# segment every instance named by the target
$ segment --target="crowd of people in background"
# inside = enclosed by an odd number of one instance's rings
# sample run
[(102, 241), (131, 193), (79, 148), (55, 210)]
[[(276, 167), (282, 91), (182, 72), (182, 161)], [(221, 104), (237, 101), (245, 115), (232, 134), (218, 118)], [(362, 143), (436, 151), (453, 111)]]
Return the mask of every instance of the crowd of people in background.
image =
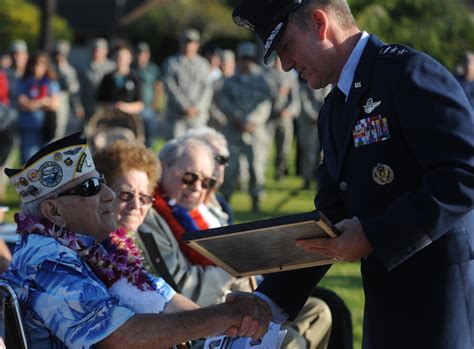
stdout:
[[(0, 165), (4, 167), (15, 144), (19, 144), (22, 163), (48, 141), (86, 128), (89, 138), (94, 137), (99, 148), (113, 140), (122, 138), (142, 140), (147, 147), (151, 147), (158, 136), (168, 140), (180, 136), (190, 129), (209, 125), (223, 134), (229, 144), (229, 155), (225, 158), (227, 176), (220, 189), (228, 202), (236, 188), (247, 189), (252, 199), (252, 211), (259, 212), (264, 194), (265, 176), (268, 166), (274, 166), (274, 178), (278, 181), (290, 172), (288, 160), (295, 135), (297, 147), (297, 164), (295, 172), (304, 178), (303, 189), (309, 189), (314, 181), (315, 170), (320, 160), (317, 124), (319, 109), (330, 89), (313, 90), (293, 72), (285, 73), (277, 59), (273, 65), (268, 67), (259, 63), (258, 47), (253, 42), (241, 42), (234, 51), (209, 45), (201, 56), (201, 33), (191, 28), (183, 31), (179, 37), (179, 52), (169, 57), (159, 66), (152, 61), (150, 45), (141, 41), (134, 46), (119, 40), (111, 48), (106, 38), (93, 39), (90, 62), (83, 69), (76, 68), (68, 61), (72, 45), (63, 39), (56, 42), (51, 53), (43, 52), (29, 52), (25, 40), (14, 40), (0, 60), (0, 111), (2, 116), (0, 126)], [(474, 54), (467, 51), (458, 70), (458, 80), (474, 104)], [(270, 159), (272, 146), (276, 151), (274, 159)], [(2, 179), (0, 186), (4, 190), (6, 180)]]
[[(179, 37), (179, 51), (169, 57), (159, 66), (152, 60), (150, 44), (142, 41), (133, 46), (124, 41), (117, 41), (112, 45), (103, 37), (92, 41), (90, 60), (84, 67), (77, 67), (70, 63), (71, 44), (63, 39), (54, 44), (52, 52), (29, 52), (26, 41), (14, 40), (0, 60), (0, 103), (11, 116), (7, 125), (1, 124), (0, 129), (5, 135), (0, 142), (0, 166), (5, 167), (9, 162), (9, 155), (15, 144), (19, 146), (21, 164), (49, 141), (77, 131), (85, 131), (92, 144), (98, 149), (116, 139), (138, 139), (151, 148), (157, 138), (171, 139), (181, 136), (190, 129), (208, 126), (222, 133), (229, 145), (229, 153), (220, 160), (225, 164), (226, 179), (221, 183), (220, 192), (228, 202), (236, 188), (247, 189), (252, 199), (252, 210), (259, 213), (264, 194), (265, 176), (268, 165), (275, 163), (274, 178), (280, 180), (289, 173), (288, 158), (295, 133), (298, 143), (298, 165), (295, 172), (304, 176), (304, 189), (310, 188), (319, 155), (318, 142), (305, 135), (312, 131), (312, 136), (317, 134), (318, 105), (322, 104), (327, 91), (308, 91), (303, 99), (304, 83), (300, 82), (296, 74), (284, 73), (279, 66), (269, 67), (259, 64), (257, 45), (251, 42), (242, 42), (233, 50), (209, 46), (201, 56), (201, 34), (196, 29), (185, 29)], [(275, 160), (269, 159), (274, 140), (276, 149)], [(0, 186), (6, 187), (3, 178)]]

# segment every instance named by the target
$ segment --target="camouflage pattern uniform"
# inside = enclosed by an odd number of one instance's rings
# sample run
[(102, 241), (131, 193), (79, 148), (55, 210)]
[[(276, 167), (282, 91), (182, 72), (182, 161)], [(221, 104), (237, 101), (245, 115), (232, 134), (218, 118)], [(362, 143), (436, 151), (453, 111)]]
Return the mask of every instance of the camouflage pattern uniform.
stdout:
[(321, 160), (321, 152), (318, 134), (317, 121), (318, 123), (319, 110), (324, 102), (324, 98), (330, 92), (330, 86), (322, 89), (315, 90), (310, 87), (306, 81), (300, 81), (299, 88), (301, 104), (301, 110), (299, 118), (297, 119), (298, 131), (297, 135), (298, 145), (300, 152), (300, 167), (301, 173), (304, 179), (304, 187), (308, 190), (311, 180), (315, 179), (315, 171)]
[(250, 74), (242, 74), (237, 69), (235, 75), (225, 80), (220, 95), (219, 107), (227, 117), (228, 123), (222, 130), (228, 141), (230, 153), (230, 161), (225, 174), (226, 179), (221, 189), (225, 197), (229, 198), (233, 191), (239, 172), (239, 155), (244, 155), (248, 161), (250, 179), (249, 190), (253, 200), (254, 211), (257, 207), (263, 190), (267, 158), (267, 153), (268, 136), (266, 128), (266, 123), (270, 115), (271, 110), (272, 92), (264, 76), (263, 69), (254, 63), (250, 65)]
[[(168, 98), (167, 104), (166, 117), (168, 122), (172, 129), (172, 137), (178, 137), (185, 133), (188, 129), (205, 126), (209, 118), (209, 110), (212, 97), (212, 84), (208, 79), (210, 68), (208, 61), (204, 57), (197, 55), (190, 59), (181, 54), (177, 54), (168, 58), (163, 65), (163, 79)], [(192, 117), (185, 116), (185, 110), (193, 106), (198, 108), (198, 114)]]
[(271, 148), (274, 138), (276, 147), (275, 170), (275, 177), (278, 181), (287, 173), (288, 167), (288, 160), (293, 140), (294, 130), (294, 119), (300, 114), (301, 104), (299, 94), (299, 86), (297, 76), (291, 72), (285, 72), (277, 68), (270, 68), (268, 71), (268, 77), (272, 82), (276, 96), (273, 102), (271, 116), (267, 124), (268, 128), (270, 142), (269, 147)]

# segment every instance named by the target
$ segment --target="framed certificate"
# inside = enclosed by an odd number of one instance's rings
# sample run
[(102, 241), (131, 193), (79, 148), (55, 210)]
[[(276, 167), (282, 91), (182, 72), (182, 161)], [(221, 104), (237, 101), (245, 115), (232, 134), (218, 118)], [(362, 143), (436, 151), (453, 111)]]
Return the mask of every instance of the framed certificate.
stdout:
[(333, 263), (337, 260), (313, 253), (307, 253), (300, 247), (296, 246), (295, 241), (301, 239), (305, 239), (317, 237), (334, 238), (340, 234), (327, 218), (318, 211), (304, 213), (216, 228), (185, 233), (183, 240), (191, 247), (235, 277), (239, 277), (272, 273)]

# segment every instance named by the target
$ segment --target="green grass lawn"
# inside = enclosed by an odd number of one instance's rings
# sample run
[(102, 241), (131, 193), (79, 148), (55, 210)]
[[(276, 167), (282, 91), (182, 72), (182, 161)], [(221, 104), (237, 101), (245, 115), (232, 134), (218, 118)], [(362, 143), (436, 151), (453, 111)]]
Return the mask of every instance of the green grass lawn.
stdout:
[[(246, 192), (238, 191), (231, 197), (231, 204), (234, 209), (236, 222), (243, 222), (310, 211), (314, 209), (313, 200), (317, 189), (307, 190), (301, 190), (303, 183), (302, 179), (291, 174), (279, 182), (273, 181), (273, 170), (269, 168), (265, 190), (265, 195), (261, 207), (261, 213), (256, 214), (251, 212), (251, 198)], [(338, 263), (333, 266), (319, 285), (334, 291), (344, 299), (351, 311), (354, 328), (354, 348), (361, 348), (362, 323), (364, 299), (360, 274), (360, 263)], [(13, 187), (8, 186), (6, 198), (0, 201), (0, 205), (8, 205), (10, 209), (6, 216), (6, 221), (12, 222), (14, 213), (19, 209), (17, 197)], [(155, 149), (161, 146), (163, 142), (159, 142)]]

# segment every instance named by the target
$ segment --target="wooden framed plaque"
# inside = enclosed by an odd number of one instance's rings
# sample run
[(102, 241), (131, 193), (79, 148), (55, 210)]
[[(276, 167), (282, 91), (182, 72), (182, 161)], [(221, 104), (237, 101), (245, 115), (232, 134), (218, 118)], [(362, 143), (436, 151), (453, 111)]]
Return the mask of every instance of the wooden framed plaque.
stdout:
[(188, 245), (235, 277), (239, 277), (271, 273), (334, 263), (337, 260), (312, 253), (307, 253), (300, 247), (296, 246), (295, 241), (301, 239), (305, 239), (317, 237), (334, 238), (340, 234), (327, 218), (318, 211), (304, 213), (263, 220), (231, 225), (223, 227), (185, 233), (183, 239)]

